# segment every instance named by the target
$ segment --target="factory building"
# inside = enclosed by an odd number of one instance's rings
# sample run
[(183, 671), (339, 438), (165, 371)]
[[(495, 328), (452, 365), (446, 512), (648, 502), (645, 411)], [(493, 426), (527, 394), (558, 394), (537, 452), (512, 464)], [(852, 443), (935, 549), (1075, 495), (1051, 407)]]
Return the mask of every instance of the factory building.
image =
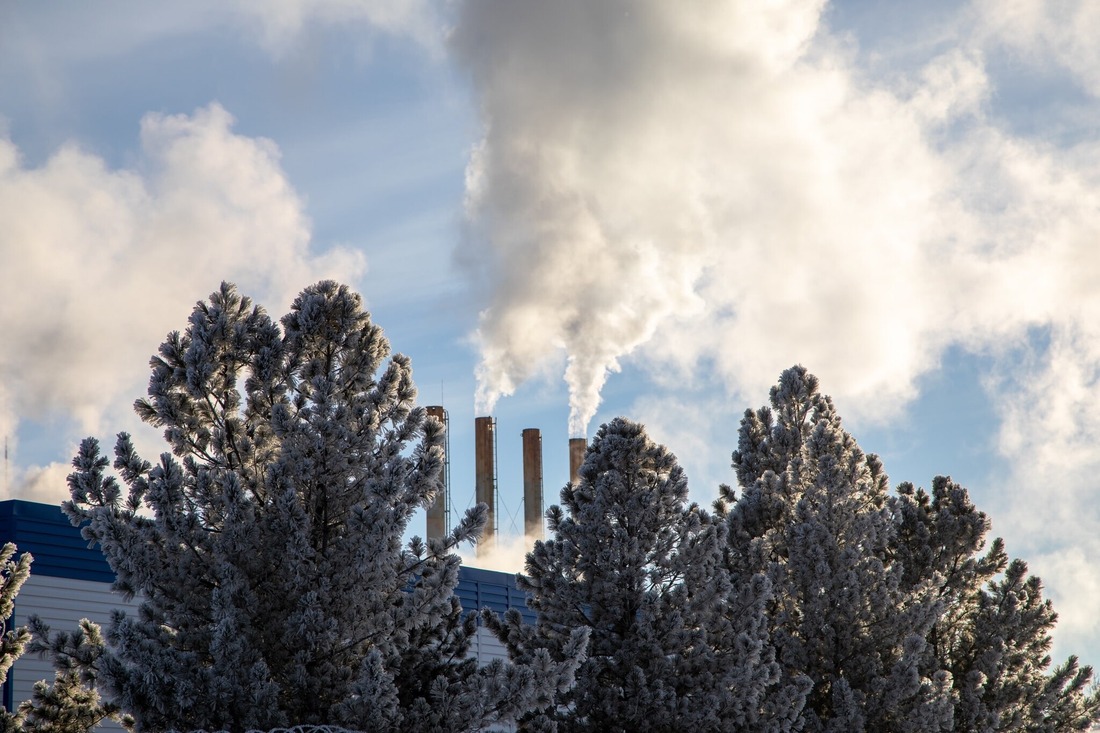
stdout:
[[(8, 629), (26, 624), (29, 617), (36, 614), (54, 630), (73, 630), (84, 617), (105, 627), (114, 608), (136, 613), (138, 603), (111, 592), (113, 574), (98, 548), (91, 548), (57, 506), (18, 500), (0, 501), (0, 544), (13, 542), (20, 552), (30, 552), (34, 558), (31, 574), (18, 595)], [(461, 566), (456, 592), (464, 611), (473, 613), (487, 607), (502, 615), (509, 608), (517, 608), (528, 622), (534, 623), (535, 613), (526, 607), (524, 594), (517, 589), (514, 574)], [(494, 417), (475, 418), (475, 498), (489, 507), (489, 523), (477, 548), (478, 557), (492, 549), (497, 533), (497, 425)], [(535, 427), (522, 430), (524, 506), (524, 531), (530, 540), (543, 540), (543, 449), (541, 432)], [(35, 681), (54, 678), (50, 661), (26, 654), (14, 663), (2, 688), (2, 705), (10, 712), (20, 702), (30, 698)], [(447, 438), (443, 490), (426, 512), (426, 536), (439, 539), (449, 533), (451, 522), (450, 442)], [(469, 654), (483, 664), (508, 657), (505, 647), (486, 629), (479, 626)], [(584, 437), (569, 439), (570, 480), (575, 483), (587, 447)], [(443, 406), (426, 407), (427, 413), (448, 427), (449, 417)]]
[[(91, 548), (57, 506), (18, 500), (0, 501), (0, 544), (13, 541), (21, 552), (30, 552), (34, 558), (30, 575), (16, 598), (13, 618), (8, 620), (7, 628), (25, 625), (30, 615), (38, 615), (54, 630), (75, 629), (83, 617), (106, 627), (113, 608), (136, 612), (137, 601), (127, 601), (111, 591), (113, 574), (98, 548)], [(514, 574), (461, 566), (456, 593), (465, 611), (472, 612), (488, 607), (501, 614), (510, 608), (518, 608), (527, 620), (534, 622), (534, 613), (526, 608), (524, 594), (517, 589)], [(1, 691), (4, 708), (11, 712), (19, 702), (30, 698), (35, 680), (53, 680), (53, 670), (49, 661), (27, 653), (15, 662)], [(479, 627), (469, 653), (483, 664), (508, 657), (505, 648), (487, 629)]]

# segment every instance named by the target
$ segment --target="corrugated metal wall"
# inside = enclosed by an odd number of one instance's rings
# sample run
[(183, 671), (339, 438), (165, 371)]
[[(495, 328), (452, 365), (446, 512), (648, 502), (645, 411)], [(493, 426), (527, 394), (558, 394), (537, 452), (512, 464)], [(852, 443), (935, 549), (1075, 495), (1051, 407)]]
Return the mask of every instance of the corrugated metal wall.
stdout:
[[(81, 619), (85, 618), (105, 627), (113, 609), (117, 608), (136, 613), (137, 601), (127, 602), (120, 596), (111, 592), (109, 584), (101, 582), (34, 574), (32, 565), (32, 575), (22, 587), (16, 601), (14, 613), (14, 626), (26, 625), (29, 616), (37, 615), (55, 631), (76, 629)], [(5, 683), (5, 706), (9, 711), (21, 701), (30, 699), (34, 683), (39, 680), (52, 680), (54, 675), (51, 662), (36, 655), (24, 654), (13, 666)], [(105, 731), (121, 731), (122, 727), (109, 722), (97, 729)]]

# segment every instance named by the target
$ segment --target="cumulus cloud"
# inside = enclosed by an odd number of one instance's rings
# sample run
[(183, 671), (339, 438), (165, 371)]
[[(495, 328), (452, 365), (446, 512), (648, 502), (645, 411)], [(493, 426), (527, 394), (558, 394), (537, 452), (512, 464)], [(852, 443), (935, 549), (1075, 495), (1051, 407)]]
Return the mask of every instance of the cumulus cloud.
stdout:
[[(100, 434), (108, 421), (112, 430), (135, 425), (127, 406), (144, 393), (148, 359), (168, 331), (184, 327), (191, 306), (214, 290), (223, 278), (231, 281), (279, 314), (301, 287), (321, 277), (355, 278), (365, 267), (361, 255), (338, 249), (320, 255), (309, 251), (309, 225), (300, 200), (280, 170), (277, 147), (269, 141), (235, 135), (230, 114), (215, 104), (189, 115), (147, 115), (141, 122), (142, 156), (131, 169), (111, 170), (100, 158), (72, 143), (55, 152), (40, 168), (24, 168), (15, 145), (0, 139), (0, 250), (0, 290), (10, 295), (0, 302), (0, 373), (6, 375), (0, 398), (0, 435), (15, 435), (19, 420), (71, 422), (81, 434)], [(57, 499), (65, 490), (53, 466), (21, 469), (14, 494)]]

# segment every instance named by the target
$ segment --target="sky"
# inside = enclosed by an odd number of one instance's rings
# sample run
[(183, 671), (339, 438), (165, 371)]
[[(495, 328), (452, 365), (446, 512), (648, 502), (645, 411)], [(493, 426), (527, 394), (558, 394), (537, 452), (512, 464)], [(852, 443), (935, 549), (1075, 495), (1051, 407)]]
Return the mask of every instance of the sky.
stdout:
[(729, 465), (742, 412), (762, 405), (782, 369), (800, 362), (817, 375), (864, 450), (881, 455), (891, 479), (925, 485), (942, 473), (965, 485), (1013, 556), (1027, 560), (1061, 613), (1054, 653), (1100, 664), (1100, 277), (1100, 6), (1090, 0), (933, 0), (923, 3), (804, 0), (669, 2), (662, 0), (235, 0), (164, 4), (106, 0), (95, 4), (1, 3), (0, 14), (0, 432), (7, 445), (0, 497), (59, 502), (79, 439), (131, 431), (147, 458), (165, 449), (155, 431), (139, 424), (130, 407), (146, 390), (149, 357), (169, 331), (184, 328), (191, 307), (229, 279), (279, 317), (302, 287), (326, 277), (354, 286), (397, 350), (411, 357), (422, 404), (444, 404), (450, 415), (452, 505), (460, 513), (473, 501), (473, 417), (490, 413), (498, 419), (499, 531), (508, 536), (522, 528), (520, 433), (529, 426), (543, 429), (546, 504), (568, 479), (567, 441), (620, 414), (640, 421), (681, 459), (697, 502), (709, 503), (734, 477)]

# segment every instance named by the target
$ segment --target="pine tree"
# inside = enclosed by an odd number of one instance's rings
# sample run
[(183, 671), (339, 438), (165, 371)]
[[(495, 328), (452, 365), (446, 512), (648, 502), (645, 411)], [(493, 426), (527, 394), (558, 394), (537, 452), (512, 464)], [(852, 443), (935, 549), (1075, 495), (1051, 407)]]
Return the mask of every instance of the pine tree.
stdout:
[[(116, 574), (115, 589), (141, 601), (137, 616), (115, 612), (94, 665), (97, 685), (107, 702), (132, 714), (139, 731), (174, 729), (240, 730), (302, 724), (332, 724), (372, 730), (462, 731), (513, 719), (568, 680), (570, 667), (538, 654), (525, 666), (496, 664), (480, 670), (466, 655), (476, 619), (463, 617), (457, 597), (458, 543), (476, 539), (486, 519), (485, 507), (471, 509), (447, 539), (403, 544), (403, 533), (414, 512), (432, 502), (441, 482), (443, 427), (417, 406), (408, 358), (389, 354), (388, 342), (350, 289), (326, 280), (304, 290), (278, 324), (228, 283), (195, 307), (185, 332), (172, 332), (152, 360), (148, 396), (134, 405), (144, 421), (162, 429), (170, 449), (153, 465), (138, 456), (128, 434), (117, 437), (113, 467), (128, 489), (125, 496), (94, 438), (83, 441), (69, 481), (72, 498), (63, 508), (87, 539), (99, 545)], [(78, 643), (53, 645), (63, 663), (79, 668)]]
[(24, 627), (6, 629), (7, 620), (12, 617), (16, 598), (20, 589), (29, 576), (33, 558), (30, 553), (23, 553), (17, 560), (13, 559), (17, 551), (16, 545), (8, 542), (0, 550), (0, 683), (4, 682), (12, 665), (22, 654), (31, 637), (30, 631)]
[(877, 457), (865, 455), (842, 426), (831, 400), (818, 392), (817, 379), (798, 366), (784, 372), (771, 392), (771, 407), (745, 413), (733, 462), (743, 493), (739, 499), (729, 492), (730, 570), (735, 578), (766, 572), (776, 590), (769, 612), (777, 658), (786, 675), (805, 674), (814, 681), (806, 709), (806, 731), (952, 731), (951, 675), (944, 669), (923, 670), (920, 664), (928, 658), (926, 638), (943, 608), (932, 581), (903, 583), (904, 566), (894, 560), (892, 545), (894, 530), (888, 504), (887, 478)]
[(777, 591), (768, 613), (778, 656), (786, 674), (805, 673), (813, 679), (806, 730), (882, 731), (921, 730), (1066, 732), (1089, 729), (1100, 717), (1100, 695), (1091, 689), (1092, 670), (1073, 659), (1051, 671), (1048, 653), (1056, 614), (1023, 561), (1009, 561), (1000, 538), (985, 546), (990, 520), (973, 506), (965, 489), (944, 476), (934, 479), (931, 494), (904, 482), (889, 496), (886, 476), (877, 457), (865, 455), (842, 428), (831, 399), (819, 393), (817, 380), (800, 366), (785, 371), (771, 393), (771, 407), (745, 413), (734, 458), (741, 497), (729, 490), (730, 568), (734, 576), (767, 568)]
[[(17, 551), (16, 545), (8, 542), (0, 550), (0, 683), (4, 683), (13, 664), (23, 653), (31, 639), (31, 633), (26, 627), (6, 628), (8, 620), (12, 618), (16, 598), (20, 589), (29, 576), (33, 558), (30, 553), (23, 553), (17, 560), (13, 559)], [(0, 733), (19, 730), (20, 718), (0, 709)]]
[(929, 658), (925, 666), (942, 666), (952, 673), (956, 701), (954, 715), (955, 730), (978, 731), (1087, 731), (1100, 717), (1100, 694), (1091, 689), (1092, 669), (1079, 666), (1074, 656), (1055, 670), (1050, 670), (1051, 633), (1057, 618), (1050, 601), (1043, 598), (1040, 579), (1027, 575), (1027, 564), (1018, 559), (1010, 562), (1000, 538), (993, 540), (988, 551), (981, 555), (990, 523), (985, 514), (976, 510), (964, 488), (943, 476), (934, 478), (930, 494), (907, 483), (900, 484), (892, 504), (898, 534), (895, 554), (906, 567), (907, 582), (917, 582), (922, 577), (939, 576), (938, 591), (946, 609), (929, 634)]
[(31, 699), (22, 702), (18, 707), (18, 716), (22, 733), (90, 733), (106, 720), (115, 720), (128, 728), (132, 727), (132, 720), (113, 705), (102, 700), (97, 687), (97, 664), (104, 650), (104, 644), (99, 626), (83, 618), (77, 630), (70, 632), (61, 632), (51, 636), (49, 627), (36, 616), (30, 619), (30, 629), (34, 637), (27, 648), (28, 653), (51, 654), (55, 668), (55, 676), (52, 685), (41, 679), (34, 685)]
[(808, 684), (802, 680), (781, 689), (777, 684), (780, 672), (767, 643), (764, 603), (771, 597), (767, 578), (760, 574), (734, 587), (722, 569), (725, 527), (697, 505), (687, 505), (687, 479), (673, 455), (647, 438), (642, 426), (619, 418), (601, 427), (589, 448), (576, 485), (567, 485), (561, 492), (562, 507), (552, 506), (547, 514), (552, 539), (537, 543), (526, 559), (526, 575), (518, 575), (518, 585), (529, 593), (529, 606), (538, 614), (535, 625), (524, 625), (515, 611), (502, 621), (487, 613), (487, 620), (518, 661), (547, 648), (558, 660), (570, 656), (579, 629), (588, 632), (587, 658), (576, 672), (576, 685), (560, 690), (553, 707), (526, 723), (528, 728), (573, 731), (793, 730)]

